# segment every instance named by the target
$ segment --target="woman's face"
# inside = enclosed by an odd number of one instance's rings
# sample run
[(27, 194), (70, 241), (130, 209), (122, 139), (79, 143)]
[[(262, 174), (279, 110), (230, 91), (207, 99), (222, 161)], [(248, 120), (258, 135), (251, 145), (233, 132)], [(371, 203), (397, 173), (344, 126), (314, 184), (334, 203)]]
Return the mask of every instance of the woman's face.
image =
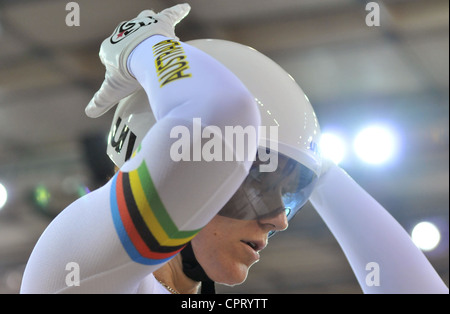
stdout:
[(224, 284), (231, 285), (236, 285), (244, 282), (247, 276), (249, 268), (259, 260), (259, 252), (267, 246), (268, 234), (271, 230), (281, 231), (286, 229), (288, 225), (287, 218), (283, 211), (276, 216), (257, 220), (240, 220), (217, 215), (206, 225), (192, 241), (192, 245), (196, 258), (207, 274), (213, 281)]

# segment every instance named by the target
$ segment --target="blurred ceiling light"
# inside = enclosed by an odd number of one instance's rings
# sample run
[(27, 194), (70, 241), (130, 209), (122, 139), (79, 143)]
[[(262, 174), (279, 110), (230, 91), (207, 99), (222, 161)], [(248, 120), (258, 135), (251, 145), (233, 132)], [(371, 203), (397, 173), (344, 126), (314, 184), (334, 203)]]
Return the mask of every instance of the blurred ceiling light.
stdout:
[(35, 188), (34, 193), (34, 198), (36, 205), (37, 205), (41, 208), (44, 209), (48, 207), (50, 200), (50, 193), (45, 185), (39, 185)]
[(419, 222), (413, 229), (411, 235), (412, 240), (415, 244), (419, 248), (424, 251), (430, 251), (437, 247), (440, 241), (441, 237), (439, 229), (433, 224), (429, 222)]
[(338, 164), (342, 161), (345, 156), (346, 152), (346, 146), (343, 139), (337, 135), (332, 133), (323, 133), (321, 136), (320, 144), (322, 156), (325, 158), (329, 159), (336, 164)]
[(4, 185), (0, 183), (0, 211), (3, 208), (6, 203), (7, 199), (7, 191)]
[(359, 158), (360, 158), (367, 163), (374, 164), (380, 164), (385, 162), (394, 156), (396, 150), (397, 144), (396, 138), (393, 132), (388, 128), (381, 126), (370, 126), (361, 131), (356, 137), (354, 143), (354, 149)]

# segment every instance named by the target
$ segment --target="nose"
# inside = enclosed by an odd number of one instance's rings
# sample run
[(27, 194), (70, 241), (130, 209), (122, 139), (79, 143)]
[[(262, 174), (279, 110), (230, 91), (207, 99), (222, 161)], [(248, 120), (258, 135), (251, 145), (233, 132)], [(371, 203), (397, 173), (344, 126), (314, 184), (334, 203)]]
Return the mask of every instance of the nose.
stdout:
[(265, 229), (267, 229), (267, 232), (283, 231), (287, 229), (288, 225), (288, 220), (285, 211), (282, 211), (276, 215), (272, 216), (266, 217), (261, 218), (258, 220), (261, 226)]

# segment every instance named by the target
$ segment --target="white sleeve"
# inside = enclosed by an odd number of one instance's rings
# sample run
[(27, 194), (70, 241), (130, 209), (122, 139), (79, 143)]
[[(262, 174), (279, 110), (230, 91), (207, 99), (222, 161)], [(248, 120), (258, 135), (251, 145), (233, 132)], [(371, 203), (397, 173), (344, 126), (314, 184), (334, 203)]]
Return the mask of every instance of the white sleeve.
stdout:
[[(224, 132), (226, 126), (258, 127), (260, 123), (259, 111), (252, 96), (241, 82), (221, 64), (201, 51), (183, 43), (160, 36), (153, 36), (140, 44), (129, 58), (129, 69), (147, 92), (157, 122), (144, 137), (139, 150), (106, 185), (71, 204), (49, 225), (34, 248), (25, 270), (21, 289), (21, 293), (136, 293), (142, 279), (160, 267), (174, 256), (210, 221), (234, 193), (247, 175), (257, 149), (257, 140), (249, 143), (252, 158), (207, 162), (202, 158), (198, 161), (174, 161), (171, 155), (171, 146), (181, 138), (169, 136), (173, 130), (182, 127), (192, 135), (188, 144), (188, 156), (206, 140), (193, 135), (197, 127), (193, 120), (201, 121), (201, 127), (214, 126), (217, 133)], [(227, 149), (234, 153), (234, 143), (229, 143), (225, 137), (218, 137), (222, 141), (224, 153)]]
[(443, 293), (448, 294), (449, 290), (425, 256), (414, 244), (410, 237), (400, 224), (374, 199), (364, 190), (346, 173), (336, 165), (332, 165), (328, 171), (320, 179), (310, 199), (311, 202), (337, 240), (344, 252), (364, 293), (404, 294), (409, 293)]

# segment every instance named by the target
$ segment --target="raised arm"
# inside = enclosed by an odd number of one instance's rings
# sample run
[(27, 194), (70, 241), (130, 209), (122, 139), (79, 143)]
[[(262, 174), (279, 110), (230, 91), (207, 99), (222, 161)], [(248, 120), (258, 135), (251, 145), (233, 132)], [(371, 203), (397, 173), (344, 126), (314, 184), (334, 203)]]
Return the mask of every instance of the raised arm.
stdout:
[[(104, 49), (114, 48), (114, 36), (135, 36), (140, 40), (132, 50), (122, 41), (128, 52), (125, 56), (118, 50), (117, 56), (102, 60), (107, 68), (107, 79), (85, 111), (92, 117), (99, 116), (112, 107), (114, 102), (135, 90), (137, 83), (146, 90), (157, 121), (144, 138), (139, 150), (131, 160), (127, 161), (106, 185), (71, 204), (49, 225), (34, 248), (24, 274), (21, 293), (136, 293), (142, 279), (160, 267), (179, 252), (188, 241), (218, 212), (237, 189), (246, 176), (253, 160), (237, 161), (174, 161), (171, 155), (171, 147), (179, 139), (170, 137), (172, 129), (182, 126), (192, 132), (196, 121), (201, 121), (201, 127), (213, 125), (223, 132), (226, 126), (258, 126), (260, 122), (259, 113), (253, 98), (241, 82), (222, 65), (202, 52), (179, 41), (175, 37), (153, 33), (150, 25), (160, 25), (166, 21), (176, 22), (178, 6), (173, 10), (167, 10), (155, 15), (150, 10), (127, 24), (122, 24), (102, 46), (103, 53), (110, 53)], [(80, 279), (78, 283), (73, 281), (70, 265), (78, 265)], [(133, 33), (117, 30), (132, 25), (143, 25)], [(226, 138), (221, 138), (224, 149), (234, 153), (233, 143), (226, 142)], [(190, 149), (202, 144), (195, 136), (189, 143)], [(257, 142), (248, 144), (255, 155)], [(147, 32), (148, 37), (140, 35), (143, 30)]]
[(325, 222), (337, 240), (344, 252), (364, 293), (402, 294), (411, 293), (427, 293), (434, 294), (441, 293), (448, 294), (449, 290), (425, 256), (413, 243), (410, 237), (400, 224), (375, 200), (355, 182), (352, 178), (336, 165), (332, 165), (320, 180), (310, 199), (313, 205)]

